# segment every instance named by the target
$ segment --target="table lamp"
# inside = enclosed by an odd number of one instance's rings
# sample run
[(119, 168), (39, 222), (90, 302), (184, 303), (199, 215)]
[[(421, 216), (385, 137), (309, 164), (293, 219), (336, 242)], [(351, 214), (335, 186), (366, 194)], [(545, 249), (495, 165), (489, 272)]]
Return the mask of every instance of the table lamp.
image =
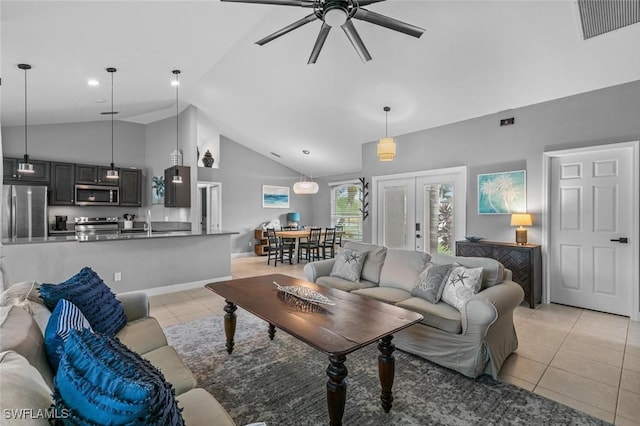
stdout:
[(511, 215), (511, 226), (519, 226), (516, 230), (516, 243), (524, 246), (527, 242), (527, 230), (523, 227), (528, 226), (532, 226), (532, 215), (528, 213), (515, 213)]
[(300, 220), (300, 213), (296, 212), (291, 212), (287, 214), (287, 218), (288, 224), (289, 226), (298, 227), (298, 223)]

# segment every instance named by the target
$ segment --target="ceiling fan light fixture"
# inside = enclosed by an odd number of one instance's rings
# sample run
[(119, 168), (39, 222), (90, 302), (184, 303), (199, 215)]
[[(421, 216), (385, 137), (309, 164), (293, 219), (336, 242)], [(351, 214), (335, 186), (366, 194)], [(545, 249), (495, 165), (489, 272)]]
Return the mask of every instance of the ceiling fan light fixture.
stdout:
[(326, 24), (332, 27), (339, 27), (345, 24), (348, 18), (348, 12), (343, 8), (339, 6), (334, 6), (336, 7), (329, 8), (324, 12), (323, 19)]
[(388, 113), (391, 107), (385, 106), (383, 110), (385, 111), (385, 137), (380, 139), (377, 146), (377, 154), (379, 161), (392, 161), (396, 154), (396, 144), (393, 138), (388, 136)]

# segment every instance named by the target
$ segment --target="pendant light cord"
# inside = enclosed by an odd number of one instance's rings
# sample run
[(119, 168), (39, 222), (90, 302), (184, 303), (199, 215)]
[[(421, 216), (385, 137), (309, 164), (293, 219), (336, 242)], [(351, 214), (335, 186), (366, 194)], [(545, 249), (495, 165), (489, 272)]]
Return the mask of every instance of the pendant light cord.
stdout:
[(179, 119), (178, 115), (179, 109), (178, 102), (179, 80), (179, 75), (180, 74), (176, 73), (176, 104), (176, 153), (179, 154)]
[(25, 95), (24, 100), (24, 124), (25, 132), (24, 130), (25, 140), (25, 157), (29, 158), (28, 157), (28, 150), (27, 123), (27, 72), (28, 68), (24, 67), (24, 91)]
[(114, 72), (110, 72), (111, 76), (111, 162), (113, 168), (114, 160), (114, 77), (113, 75), (115, 71)]

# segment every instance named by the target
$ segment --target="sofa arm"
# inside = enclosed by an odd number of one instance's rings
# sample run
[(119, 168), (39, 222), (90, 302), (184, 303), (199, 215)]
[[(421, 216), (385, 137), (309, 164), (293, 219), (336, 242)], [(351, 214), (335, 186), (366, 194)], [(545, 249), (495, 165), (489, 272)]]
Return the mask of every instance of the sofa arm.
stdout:
[(519, 284), (512, 281), (504, 281), (501, 283), (487, 288), (473, 296), (470, 300), (466, 302), (463, 312), (463, 328), (466, 329), (478, 325), (486, 329), (502, 315), (512, 311), (521, 303), (524, 297), (524, 292)]
[(304, 267), (303, 272), (308, 281), (315, 283), (318, 277), (325, 276), (329, 276), (334, 265), (335, 259), (328, 259), (307, 263)]
[(149, 316), (149, 304), (147, 295), (143, 292), (132, 292), (128, 293), (122, 293), (115, 296), (121, 303), (124, 310), (127, 322), (129, 322)]

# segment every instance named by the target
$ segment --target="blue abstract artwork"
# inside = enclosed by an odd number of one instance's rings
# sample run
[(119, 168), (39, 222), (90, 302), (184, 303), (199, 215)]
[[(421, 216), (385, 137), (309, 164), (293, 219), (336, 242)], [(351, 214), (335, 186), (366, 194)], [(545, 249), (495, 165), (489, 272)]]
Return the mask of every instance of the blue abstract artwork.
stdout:
[(289, 187), (274, 186), (268, 185), (262, 185), (262, 208), (290, 208), (289, 193)]
[(503, 172), (478, 175), (478, 214), (501, 214), (522, 213), (526, 212), (526, 172), (522, 169), (521, 171)]

